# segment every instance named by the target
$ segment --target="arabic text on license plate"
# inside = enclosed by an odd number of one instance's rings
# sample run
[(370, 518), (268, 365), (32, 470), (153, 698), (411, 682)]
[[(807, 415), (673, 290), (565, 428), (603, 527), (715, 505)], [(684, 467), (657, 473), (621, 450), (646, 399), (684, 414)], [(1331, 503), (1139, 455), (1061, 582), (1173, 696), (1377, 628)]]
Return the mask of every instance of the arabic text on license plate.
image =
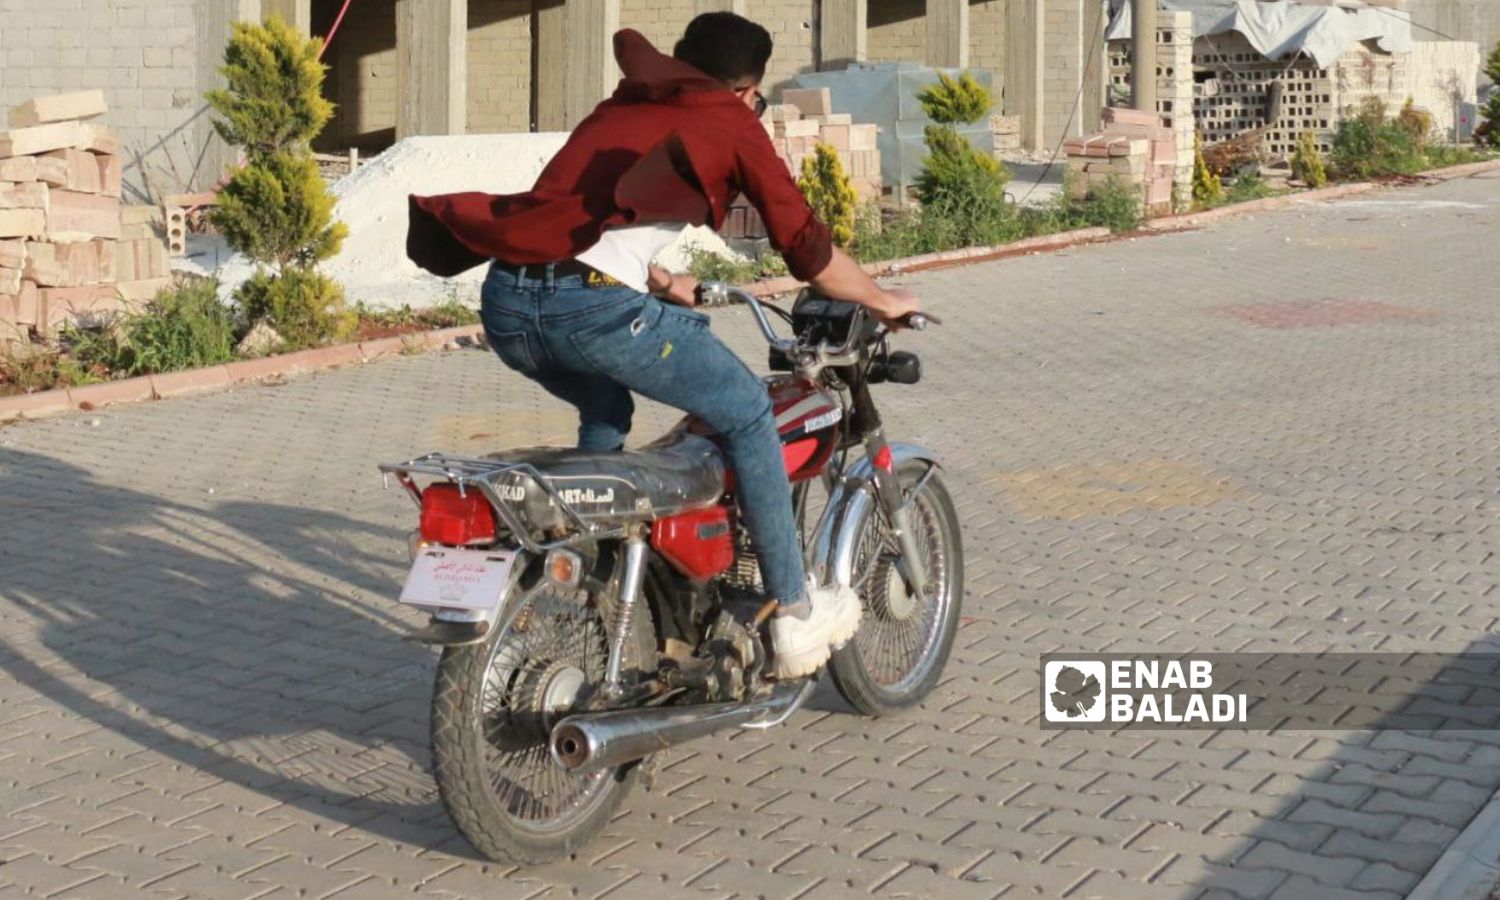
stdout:
[(516, 556), (509, 552), (432, 547), (423, 549), (415, 559), (400, 597), (400, 602), (412, 605), (450, 607), (488, 611), (494, 608), (500, 599)]

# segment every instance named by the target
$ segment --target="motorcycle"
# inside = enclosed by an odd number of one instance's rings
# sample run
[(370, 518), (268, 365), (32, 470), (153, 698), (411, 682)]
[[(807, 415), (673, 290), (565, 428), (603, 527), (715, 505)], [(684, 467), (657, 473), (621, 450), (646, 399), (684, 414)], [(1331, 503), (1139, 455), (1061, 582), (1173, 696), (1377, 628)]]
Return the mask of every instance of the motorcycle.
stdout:
[[(638, 450), (599, 452), (546, 448), (507, 451), (476, 459), (435, 453), (379, 468), (405, 488), (420, 509), (420, 526), (411, 539), (412, 567), (399, 601), (427, 610), (430, 621), (408, 639), (442, 647), (432, 702), (431, 743), (436, 784), (454, 823), (480, 853), (502, 863), (537, 863), (572, 853), (596, 835), (659, 752), (723, 730), (768, 728), (786, 721), (807, 699), (818, 676), (783, 684), (769, 677), (772, 648), (765, 626), (775, 606), (761, 595), (756, 557), (736, 513), (734, 478), (709, 428), (689, 416), (657, 441)], [(959, 623), (964, 573), (959, 519), (935, 454), (921, 447), (888, 441), (870, 391), (873, 384), (916, 384), (922, 372), (918, 356), (890, 349), (890, 331), (858, 306), (803, 291), (790, 312), (723, 284), (707, 284), (704, 299), (746, 303), (770, 346), (770, 391), (808, 569), (821, 583), (851, 585), (864, 603), (860, 629), (825, 666), (839, 692), (859, 713), (881, 717), (918, 703), (938, 683)], [(780, 338), (768, 315), (790, 322), (795, 337)], [(905, 324), (918, 331), (937, 319), (918, 313)]]

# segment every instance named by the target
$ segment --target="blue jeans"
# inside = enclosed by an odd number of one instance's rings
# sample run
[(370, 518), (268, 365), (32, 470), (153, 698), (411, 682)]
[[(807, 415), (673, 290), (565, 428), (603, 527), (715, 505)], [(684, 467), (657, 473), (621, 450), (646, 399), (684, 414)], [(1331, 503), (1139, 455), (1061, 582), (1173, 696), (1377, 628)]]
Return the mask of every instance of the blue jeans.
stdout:
[(766, 384), (710, 332), (707, 315), (618, 286), (586, 287), (578, 276), (554, 278), (549, 267), (539, 266), (520, 275), (492, 266), (481, 293), (481, 316), (489, 344), (505, 364), (579, 410), (579, 449), (608, 450), (623, 446), (635, 410), (631, 391), (698, 416), (717, 432), (736, 477), (739, 506), (756, 551), (767, 596), (790, 605), (804, 596), (804, 569), (793, 516), (791, 494)]

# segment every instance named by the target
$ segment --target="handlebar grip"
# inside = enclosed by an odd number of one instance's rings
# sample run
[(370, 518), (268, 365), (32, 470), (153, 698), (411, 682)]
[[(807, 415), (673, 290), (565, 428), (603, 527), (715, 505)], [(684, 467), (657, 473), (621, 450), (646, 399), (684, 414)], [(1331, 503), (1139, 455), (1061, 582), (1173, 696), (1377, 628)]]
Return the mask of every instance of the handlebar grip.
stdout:
[(915, 331), (923, 331), (929, 324), (941, 324), (941, 320), (929, 313), (916, 312), (907, 315), (903, 320), (903, 324), (908, 328)]

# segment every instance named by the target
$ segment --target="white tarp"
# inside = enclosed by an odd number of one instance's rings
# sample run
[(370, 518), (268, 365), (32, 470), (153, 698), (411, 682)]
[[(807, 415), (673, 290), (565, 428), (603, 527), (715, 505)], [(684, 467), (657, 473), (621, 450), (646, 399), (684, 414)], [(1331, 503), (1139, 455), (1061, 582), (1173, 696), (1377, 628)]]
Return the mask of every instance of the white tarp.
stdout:
[[(1168, 11), (1192, 12), (1194, 38), (1232, 32), (1240, 32), (1259, 53), (1271, 60), (1286, 59), (1300, 52), (1312, 58), (1320, 68), (1329, 68), (1342, 54), (1361, 41), (1372, 40), (1385, 53), (1405, 53), (1411, 49), (1411, 17), (1408, 11), (1373, 6), (1353, 0), (1323, 4), (1307, 4), (1286, 0), (1161, 0), (1161, 8)], [(1107, 40), (1128, 40), (1131, 36), (1131, 5), (1125, 0), (1111, 0), (1113, 9)]]

